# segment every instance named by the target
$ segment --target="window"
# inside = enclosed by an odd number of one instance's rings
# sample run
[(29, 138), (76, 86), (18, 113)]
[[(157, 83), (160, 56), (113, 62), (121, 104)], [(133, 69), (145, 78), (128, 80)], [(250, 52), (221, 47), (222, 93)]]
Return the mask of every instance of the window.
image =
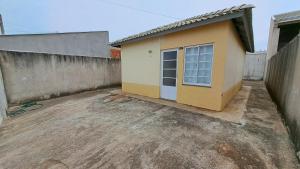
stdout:
[(163, 81), (162, 81), (164, 86), (176, 86), (176, 76), (177, 58), (177, 51), (165, 51), (167, 52), (163, 52)]
[(213, 59), (213, 46), (214, 45), (210, 44), (208, 45), (204, 45), (192, 47), (187, 47), (185, 50), (185, 55), (184, 76), (184, 84), (196, 85), (203, 86), (210, 86), (211, 84), (212, 61)]

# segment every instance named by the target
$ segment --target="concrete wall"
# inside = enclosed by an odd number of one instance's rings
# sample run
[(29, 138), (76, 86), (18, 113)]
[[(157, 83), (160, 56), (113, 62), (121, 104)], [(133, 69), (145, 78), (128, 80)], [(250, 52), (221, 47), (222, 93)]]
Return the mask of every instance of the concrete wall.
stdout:
[(0, 68), (0, 125), (1, 123), (6, 116), (7, 102), (5, 90), (4, 86), (3, 77), (2, 79), (1, 65)]
[(277, 49), (279, 40), (280, 30), (277, 26), (277, 24), (275, 24), (275, 20), (274, 16), (271, 18), (269, 31), (268, 44), (267, 49), (266, 64), (264, 74), (264, 79), (265, 81), (267, 70), (267, 68), (269, 63), (269, 59), (274, 55), (277, 53)]
[(281, 49), (277, 54), (270, 58), (268, 67), (266, 75), (266, 85), (270, 94), (278, 106), (285, 119), (290, 131), (290, 133), (294, 142), (300, 158), (300, 34), (287, 45)]
[(267, 61), (274, 55), (277, 53), (277, 49), (278, 45), (280, 32), (280, 28), (277, 27), (277, 24), (275, 24), (275, 19), (276, 18), (272, 17), (270, 22), (269, 35), (268, 43), (267, 54)]
[(109, 36), (107, 31), (101, 31), (97, 32), (93, 32), (63, 33), (39, 34), (12, 35), (0, 35), (0, 50), (17, 51), (33, 52), (44, 53), (56, 54), (71, 55), (83, 56), (102, 57), (109, 57)]
[(2, 68), (3, 77), (6, 90), (7, 98), (9, 103), (18, 103), (26, 100), (39, 99), (46, 99), (53, 96), (59, 96), (63, 94), (71, 93), (113, 85), (119, 85), (121, 80), (120, 60), (116, 59), (92, 57), (49, 54), (37, 53), (22, 52), (0, 51), (0, 64)]
[(266, 52), (258, 52), (254, 53), (247, 53), (246, 56), (245, 62), (243, 79), (248, 80), (263, 80), (265, 72), (266, 62)]

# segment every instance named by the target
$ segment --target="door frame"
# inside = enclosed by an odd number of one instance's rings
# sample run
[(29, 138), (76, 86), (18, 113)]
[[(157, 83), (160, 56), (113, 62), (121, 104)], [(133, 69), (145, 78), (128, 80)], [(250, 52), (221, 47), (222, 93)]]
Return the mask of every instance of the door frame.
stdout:
[(178, 63), (179, 49), (177, 48), (171, 48), (173, 49), (169, 49), (161, 50), (160, 53), (160, 98), (165, 99), (161, 97), (161, 93), (163, 92), (161, 92), (163, 84), (163, 53), (166, 52), (176, 51), (176, 87), (175, 85), (176, 89), (176, 97), (174, 101), (178, 100), (177, 99), (177, 91), (178, 87), (177, 89), (178, 84), (177, 86), (178, 78)]

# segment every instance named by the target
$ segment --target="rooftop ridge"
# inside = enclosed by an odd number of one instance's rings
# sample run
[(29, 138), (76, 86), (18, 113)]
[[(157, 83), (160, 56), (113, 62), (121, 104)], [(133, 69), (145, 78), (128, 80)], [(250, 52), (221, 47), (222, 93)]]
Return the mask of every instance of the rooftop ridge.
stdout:
[(166, 32), (173, 29), (182, 27), (183, 26), (187, 26), (196, 23), (200, 23), (206, 21), (223, 16), (229, 15), (240, 12), (247, 9), (251, 9), (255, 7), (254, 5), (248, 4), (241, 4), (243, 5), (228, 7), (230, 8), (225, 8), (210, 12), (191, 17), (181, 20), (173, 22), (172, 23), (161, 26), (136, 34), (117, 40), (109, 44), (113, 45), (117, 45), (116, 46), (122, 43), (140, 38), (142, 38), (150, 35), (154, 35), (160, 33)]

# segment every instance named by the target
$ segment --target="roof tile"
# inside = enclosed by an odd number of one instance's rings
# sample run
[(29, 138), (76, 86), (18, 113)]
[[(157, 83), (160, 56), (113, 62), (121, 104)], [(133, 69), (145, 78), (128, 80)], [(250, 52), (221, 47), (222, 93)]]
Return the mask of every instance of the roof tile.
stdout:
[(211, 19), (222, 16), (231, 14), (237, 12), (239, 12), (245, 9), (252, 8), (254, 8), (254, 6), (252, 5), (243, 4), (239, 6), (234, 6), (230, 8), (226, 8), (213, 12), (207, 13), (189, 18), (179, 21), (166, 25), (158, 27), (159, 28), (152, 29), (148, 31), (133, 35), (116, 41), (110, 44), (113, 46), (116, 46), (138, 38), (154, 34), (166, 31), (177, 28), (187, 25), (193, 24), (199, 22), (205, 21), (206, 20)]

